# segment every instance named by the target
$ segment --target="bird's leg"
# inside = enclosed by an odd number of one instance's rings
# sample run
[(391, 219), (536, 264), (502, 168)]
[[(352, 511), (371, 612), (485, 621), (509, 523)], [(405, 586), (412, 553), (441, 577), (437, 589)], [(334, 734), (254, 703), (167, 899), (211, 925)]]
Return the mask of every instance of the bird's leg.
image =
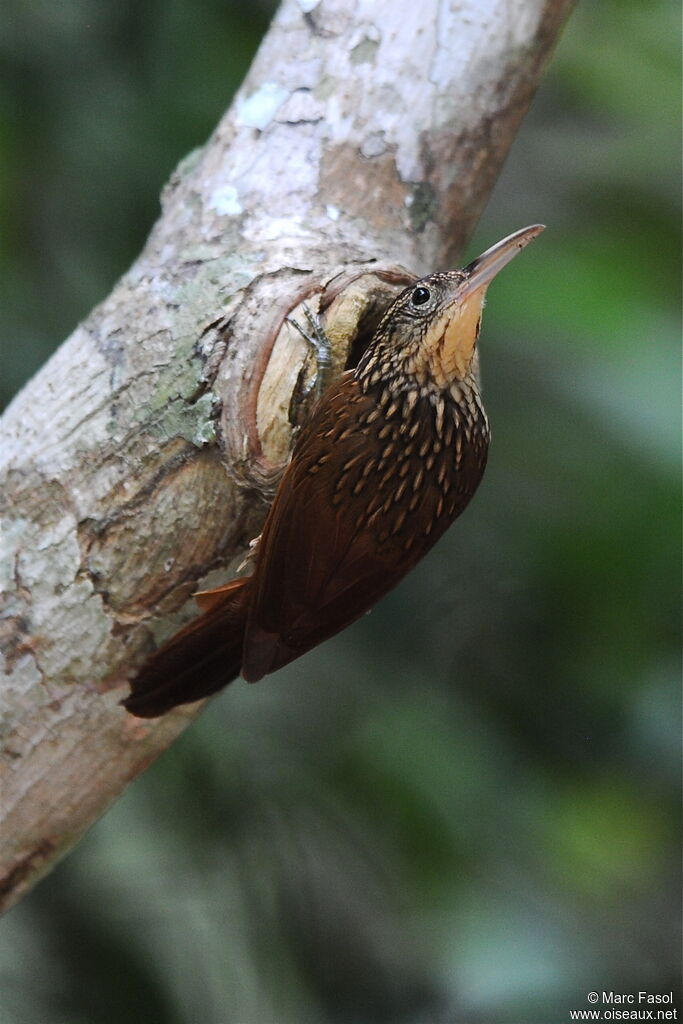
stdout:
[(325, 332), (319, 317), (307, 304), (303, 302), (302, 306), (308, 325), (308, 329), (304, 328), (298, 321), (292, 318), (286, 318), (286, 322), (297, 330), (309, 346), (316, 359), (316, 371), (312, 381), (300, 392), (301, 401), (312, 396), (317, 403), (329, 381), (330, 372), (332, 368), (332, 351), (330, 342)]

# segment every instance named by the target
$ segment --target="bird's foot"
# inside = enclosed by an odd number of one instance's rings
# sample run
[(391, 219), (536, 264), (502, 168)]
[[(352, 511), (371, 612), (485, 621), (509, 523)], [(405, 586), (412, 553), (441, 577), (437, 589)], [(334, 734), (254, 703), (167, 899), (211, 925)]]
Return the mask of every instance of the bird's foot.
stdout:
[(312, 396), (316, 403), (319, 399), (328, 383), (332, 366), (332, 353), (331, 344), (326, 334), (319, 317), (307, 304), (303, 303), (302, 308), (307, 321), (307, 329), (296, 320), (290, 317), (286, 318), (286, 322), (298, 331), (307, 344), (316, 361), (316, 370), (312, 379), (299, 392), (299, 398), (302, 402)]
[(257, 537), (253, 538), (249, 541), (247, 554), (235, 571), (237, 575), (240, 575), (252, 562), (256, 554), (262, 536), (260, 533)]

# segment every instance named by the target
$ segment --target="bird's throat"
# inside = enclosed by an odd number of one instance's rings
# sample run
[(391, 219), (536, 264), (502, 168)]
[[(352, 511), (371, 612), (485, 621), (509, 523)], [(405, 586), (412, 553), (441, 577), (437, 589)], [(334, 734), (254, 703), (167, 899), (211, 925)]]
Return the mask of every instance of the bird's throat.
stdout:
[(479, 332), (485, 292), (483, 288), (473, 293), (462, 302), (455, 302), (447, 307), (429, 328), (415, 357), (414, 371), (418, 377), (429, 377), (438, 388), (447, 388), (455, 382), (464, 380), (469, 375)]

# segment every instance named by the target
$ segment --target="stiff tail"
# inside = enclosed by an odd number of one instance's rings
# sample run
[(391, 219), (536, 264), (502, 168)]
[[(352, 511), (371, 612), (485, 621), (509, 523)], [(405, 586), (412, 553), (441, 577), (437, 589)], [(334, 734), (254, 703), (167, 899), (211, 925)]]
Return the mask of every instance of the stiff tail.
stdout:
[(131, 694), (120, 703), (135, 717), (150, 718), (162, 715), (178, 705), (193, 702), (211, 695), (228, 684), (240, 673), (244, 631), (246, 623), (248, 586), (249, 576), (232, 582), (225, 587), (201, 595), (199, 604), (208, 609), (181, 630), (148, 659), (131, 685)]

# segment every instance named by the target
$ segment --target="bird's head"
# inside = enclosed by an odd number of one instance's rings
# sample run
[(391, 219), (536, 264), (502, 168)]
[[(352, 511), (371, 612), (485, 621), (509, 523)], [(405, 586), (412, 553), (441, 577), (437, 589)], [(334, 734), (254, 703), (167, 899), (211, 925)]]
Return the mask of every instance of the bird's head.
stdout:
[(494, 245), (463, 269), (433, 274), (418, 280), (399, 295), (389, 308), (378, 328), (374, 341), (367, 353), (367, 370), (385, 371), (389, 364), (402, 373), (416, 378), (421, 384), (444, 389), (467, 378), (472, 371), (486, 291), (492, 280), (505, 265), (543, 230), (544, 225), (534, 225), (517, 231)]

